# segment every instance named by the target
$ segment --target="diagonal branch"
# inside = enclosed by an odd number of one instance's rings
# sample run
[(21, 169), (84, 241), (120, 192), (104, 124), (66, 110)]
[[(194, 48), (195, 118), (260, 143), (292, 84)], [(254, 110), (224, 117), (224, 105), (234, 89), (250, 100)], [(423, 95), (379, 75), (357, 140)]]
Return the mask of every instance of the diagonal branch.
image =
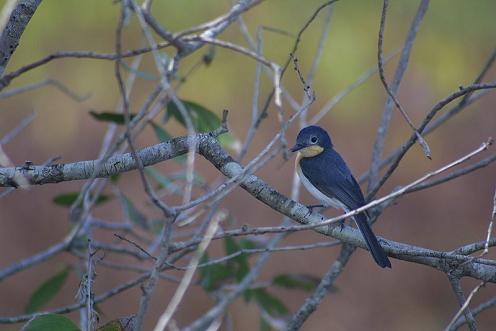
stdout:
[(6, 67), (11, 57), (19, 44), (22, 35), (27, 25), (41, 2), (41, 0), (20, 0), (16, 1), (7, 1), (0, 15), (1, 16), (0, 21), (0, 77), (2, 77)]
[(306, 298), (304, 303), (295, 314), (294, 314), (286, 327), (286, 331), (294, 331), (299, 330), (308, 317), (315, 311), (322, 300), (329, 291), (335, 280), (342, 272), (352, 254), (355, 250), (354, 246), (344, 245), (341, 250), (340, 254), (335, 262), (331, 266), (330, 268), (322, 278), (319, 284), (310, 297)]
[[(427, 114), (419, 128), (419, 132), (423, 133), (427, 126), (438, 112), (447, 105), (456, 99), (477, 90), (490, 89), (496, 88), (496, 82), (491, 82), (489, 83), (479, 83), (470, 85), (466, 87), (462, 87), (457, 91), (449, 95), (435, 104), (428, 114)], [(370, 191), (367, 197), (373, 197), (392, 174), (398, 166), (404, 156), (417, 140), (417, 136), (414, 132), (410, 137), (407, 142), (402, 145), (392, 161), (391, 164), (384, 175)]]
[[(429, 1), (422, 0), (417, 11), (417, 13), (410, 27), (402, 50), (400, 59), (397, 67), (392, 85), (389, 88), (384, 76), (384, 72), (382, 40), (384, 27), (385, 13), (385, 9), (383, 9), (383, 14), (381, 22), (381, 27), (378, 42), (378, 68), (381, 80), (389, 96), (386, 101), (380, 124), (377, 131), (376, 140), (374, 145), (369, 175), (369, 182), (368, 186), (369, 190), (376, 184), (378, 178), (378, 174), (380, 166), (380, 160), (384, 145), (386, 134), (390, 123), (393, 106), (393, 102), (399, 104), (395, 98), (400, 86), (402, 79), (407, 68), (412, 48), (420, 25), (424, 17), (428, 7)], [(387, 1), (385, 1), (384, 6), (387, 6)]]
[[(467, 302), (460, 283), (460, 279), (452, 274), (448, 274), (448, 278), (450, 282), (452, 289), (456, 296), (458, 300), (460, 306), (460, 310), (452, 320), (451, 325), (457, 320), (459, 315), (463, 312), (463, 314), (468, 322), (468, 324), (470, 331), (477, 331), (476, 322), (473, 315), (471, 311), (468, 307), (468, 303), (464, 309), (465, 302)], [(449, 329), (449, 325), (448, 327), (445, 329)]]
[[(378, 40), (378, 62), (380, 78), (382, 83), (390, 98), (391, 98), (403, 117), (410, 127), (414, 132), (417, 138), (417, 140), (421, 146), (426, 157), (430, 159), (431, 155), (430, 149), (428, 145), (421, 135), (419, 130), (415, 127), (413, 123), (391, 90), (385, 78), (382, 60), (382, 45), (384, 29), (387, 11), (388, 4), (388, 0), (384, 0), (383, 10), (382, 11), (379, 35)], [(419, 18), (417, 26), (418, 27), (428, 6), (429, 0), (423, 0), (419, 8), (419, 14), (414, 22), (415, 23), (417, 22), (417, 18)]]
[[(353, 215), (361, 211), (360, 209), (326, 221), (326, 225), (322, 225), (324, 217), (318, 214), (309, 214), (309, 210), (305, 206), (287, 198), (254, 175), (249, 175), (242, 178), (240, 185), (246, 191), (271, 208), (289, 217), (308, 228), (313, 228), (320, 233), (363, 248), (366, 247), (362, 237), (356, 230), (346, 225), (342, 230), (333, 226), (337, 221)], [(201, 154), (221, 172), (230, 179), (244, 172), (243, 167), (232, 159), (222, 148), (216, 139), (209, 134), (198, 134), (195, 136), (174, 138), (170, 141), (145, 148), (137, 152), (138, 157), (142, 160), (144, 167), (153, 164), (187, 153), (191, 140), (197, 147), (197, 152)], [(458, 256), (451, 253), (438, 252), (423, 248), (387, 240), (381, 239), (386, 252), (393, 257), (430, 266), (445, 272), (456, 269), (459, 275), (471, 277), (485, 281), (496, 282), (496, 267), (478, 259), (469, 260), (464, 256)], [(28, 168), (18, 167), (0, 169), (0, 186), (11, 186), (14, 176), (24, 175), (33, 184), (40, 184), (57, 182), (68, 180), (83, 179), (92, 174), (97, 160), (43, 167), (38, 165)], [(132, 170), (137, 168), (134, 158), (128, 153), (111, 157), (100, 169), (96, 175), (100, 177), (106, 177), (124, 171)], [(412, 185), (407, 185), (386, 199), (395, 197), (407, 190)], [(362, 208), (369, 208), (382, 202), (384, 198), (374, 201)], [(421, 180), (429, 179), (431, 174), (426, 177)], [(462, 159), (468, 159), (469, 155)], [(440, 173), (441, 169), (434, 173)], [(420, 182), (416, 180), (415, 185)]]

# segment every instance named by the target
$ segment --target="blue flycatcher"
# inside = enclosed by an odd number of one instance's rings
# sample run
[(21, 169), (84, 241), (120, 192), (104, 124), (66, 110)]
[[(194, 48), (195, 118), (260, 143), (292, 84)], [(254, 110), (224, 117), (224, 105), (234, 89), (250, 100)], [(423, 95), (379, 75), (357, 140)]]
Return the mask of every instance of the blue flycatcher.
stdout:
[[(334, 150), (332, 142), (327, 132), (319, 126), (308, 126), (300, 131), (297, 137), (296, 144), (291, 148), (291, 152), (298, 152), (295, 164), (298, 175), (308, 191), (325, 205), (348, 212), (366, 204), (364, 197), (358, 184), (342, 157)], [(364, 238), (370, 252), (377, 264), (382, 267), (391, 267), (391, 264), (385, 252), (379, 243), (368, 223), (368, 214), (364, 212), (353, 217), (360, 231)]]

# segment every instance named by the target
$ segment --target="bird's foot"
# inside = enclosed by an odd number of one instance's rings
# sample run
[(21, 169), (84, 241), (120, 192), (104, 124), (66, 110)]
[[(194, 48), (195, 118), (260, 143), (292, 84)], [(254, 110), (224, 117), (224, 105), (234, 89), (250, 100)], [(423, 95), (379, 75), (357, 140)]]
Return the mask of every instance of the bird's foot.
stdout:
[(309, 208), (310, 213), (308, 214), (312, 214), (315, 207), (316, 208), (321, 208), (325, 207), (324, 205), (320, 204), (316, 205), (309, 205), (305, 206), (307, 207), (308, 210)]

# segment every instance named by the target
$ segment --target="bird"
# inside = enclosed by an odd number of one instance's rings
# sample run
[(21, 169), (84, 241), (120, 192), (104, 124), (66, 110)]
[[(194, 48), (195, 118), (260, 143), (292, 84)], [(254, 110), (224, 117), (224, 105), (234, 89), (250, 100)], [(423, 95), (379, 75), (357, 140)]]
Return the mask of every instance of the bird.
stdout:
[[(297, 137), (295, 145), (289, 151), (298, 153), (295, 162), (296, 170), (305, 188), (317, 199), (321, 201), (324, 205), (343, 210), (345, 213), (364, 206), (366, 202), (360, 187), (346, 163), (340, 155), (334, 148), (332, 141), (327, 131), (318, 126), (313, 125), (302, 128)], [(369, 217), (366, 211), (353, 216), (353, 218), (364, 239), (371, 254), (377, 264), (383, 268), (391, 268), (391, 264), (383, 248), (379, 243), (368, 222)], [(311, 211), (315, 206), (309, 206)]]

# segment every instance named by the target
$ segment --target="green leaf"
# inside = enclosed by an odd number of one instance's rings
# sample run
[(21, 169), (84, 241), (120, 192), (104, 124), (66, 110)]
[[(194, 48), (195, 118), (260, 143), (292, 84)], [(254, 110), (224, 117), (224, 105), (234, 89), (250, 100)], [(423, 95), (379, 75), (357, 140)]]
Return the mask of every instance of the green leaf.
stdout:
[(241, 142), (235, 138), (229, 133), (225, 133), (218, 137), (219, 142), (221, 145), (221, 146), (230, 148), (234, 150), (240, 150), (241, 148)]
[(24, 326), (22, 330), (25, 331), (76, 331), (80, 330), (70, 319), (62, 315), (54, 314), (47, 314), (38, 316), (31, 320)]
[(34, 292), (31, 296), (29, 301), (25, 308), (25, 312), (29, 314), (35, 312), (39, 310), (55, 296), (60, 290), (64, 284), (68, 276), (70, 271), (70, 267), (66, 266), (64, 268), (41, 284)]
[(175, 194), (179, 194), (182, 193), (180, 187), (178, 186), (172, 181), (162, 174), (157, 170), (151, 167), (148, 167), (144, 169), (145, 173), (151, 177), (162, 187), (166, 189), (170, 192)]
[(310, 291), (316, 288), (319, 283), (319, 279), (310, 275), (300, 274), (282, 274), (277, 276), (272, 279), (272, 283), (277, 286), (286, 288), (291, 289), (296, 289), (294, 288), (302, 289), (306, 291)]
[[(220, 117), (215, 113), (200, 105), (192, 101), (180, 100), (186, 109), (186, 111), (189, 115), (194, 129), (198, 132), (210, 132), (220, 127), (221, 123)], [(171, 101), (167, 105), (167, 110), (163, 122), (167, 122), (170, 117), (174, 118), (187, 129), (186, 122), (175, 102)], [(218, 139), (222, 146), (235, 149), (239, 149), (240, 142), (227, 132), (226, 134), (221, 135)]]
[(262, 317), (261, 316), (260, 323), (260, 331), (270, 331), (272, 330), (271, 327), (267, 321)]
[(168, 141), (172, 139), (172, 136), (163, 128), (157, 124), (153, 122), (149, 122), (152, 127), (156, 136), (160, 142), (164, 142)]
[(257, 243), (252, 240), (248, 239), (242, 239), (238, 241), (240, 247), (244, 249), (254, 249), (258, 247)]
[(264, 289), (254, 289), (254, 296), (256, 301), (265, 311), (271, 315), (286, 315), (289, 311), (288, 309), (280, 299), (270, 294)]
[(160, 234), (164, 225), (164, 219), (153, 219), (149, 221), (150, 225), (150, 231), (155, 234)]
[[(228, 265), (224, 264), (214, 264), (209, 266), (203, 267), (199, 269), (200, 281), (200, 285), (207, 291), (212, 291), (216, 289), (224, 282), (229, 279), (233, 276), (233, 271)], [(209, 259), (206, 253), (202, 258), (200, 262), (202, 264), (208, 262)]]
[[(196, 172), (194, 172), (193, 175), (193, 184), (199, 186), (203, 186), (207, 183), (206, 182), (205, 178), (200, 175)], [(181, 172), (183, 173), (176, 174), (174, 175), (174, 179), (183, 180), (187, 180), (187, 173), (185, 172)]]
[[(207, 132), (212, 131), (219, 127), (221, 122), (219, 117), (214, 113), (201, 105), (194, 102), (189, 101), (181, 100), (181, 102), (184, 106), (192, 122), (194, 129), (198, 132)], [(171, 101), (167, 104), (167, 117), (173, 117), (181, 123), (186, 128), (186, 121), (183, 117), (180, 111), (175, 102)]]
[[(168, 141), (172, 139), (172, 136), (163, 128), (159, 125), (153, 122), (150, 122), (151, 125), (157, 138), (160, 142), (164, 142)], [(176, 157), (175, 156), (174, 160), (182, 164), (186, 163), (186, 155), (180, 155)]]
[(118, 173), (110, 176), (110, 181), (114, 184), (116, 184), (121, 177), (121, 173)]
[(136, 224), (141, 227), (147, 230), (149, 229), (149, 226), (147, 217), (136, 208), (129, 198), (123, 194), (120, 196), (122, 202), (124, 211), (129, 219)]
[(250, 302), (252, 299), (254, 295), (254, 290), (250, 289), (248, 289), (243, 292), (243, 295), (245, 302)]
[(131, 316), (127, 317), (123, 317), (109, 322), (102, 326), (97, 329), (97, 331), (118, 331), (131, 330), (130, 326), (134, 325), (135, 323), (135, 316)]
[(130, 66), (126, 63), (125, 62), (121, 62), (122, 67), (126, 69), (127, 71), (132, 73), (136, 75), (138, 77), (142, 78), (146, 80), (158, 80), (158, 77), (148, 72), (136, 69)]
[(119, 320), (115, 320), (107, 323), (101, 327), (98, 328), (97, 331), (120, 331), (124, 330), (125, 325), (122, 325)]
[(240, 250), (240, 248), (238, 244), (234, 238), (230, 237), (225, 237), (224, 242), (225, 250), (227, 255), (229, 255), (235, 253)]
[[(116, 124), (121, 125), (125, 124), (125, 118), (123, 113), (107, 112), (103, 112), (89, 111), (90, 115), (94, 118), (99, 121), (107, 122), (111, 122)], [(137, 114), (130, 114), (130, 119), (134, 118)]]
[[(68, 193), (63, 193), (58, 195), (53, 198), (53, 202), (58, 205), (60, 206), (69, 207), (74, 203), (79, 195), (79, 192), (66, 192)], [(99, 205), (104, 203), (110, 200), (112, 198), (111, 197), (107, 195), (103, 194), (99, 195), (95, 203), (95, 205)]]
[[(235, 271), (234, 275), (236, 280), (239, 282), (242, 280), (249, 271), (249, 265), (247, 256), (244, 253), (230, 260), (227, 263), (232, 265), (232, 267)], [(234, 238), (230, 237), (225, 237), (225, 246), (226, 254), (229, 255), (237, 252), (242, 249), (238, 244)]]

